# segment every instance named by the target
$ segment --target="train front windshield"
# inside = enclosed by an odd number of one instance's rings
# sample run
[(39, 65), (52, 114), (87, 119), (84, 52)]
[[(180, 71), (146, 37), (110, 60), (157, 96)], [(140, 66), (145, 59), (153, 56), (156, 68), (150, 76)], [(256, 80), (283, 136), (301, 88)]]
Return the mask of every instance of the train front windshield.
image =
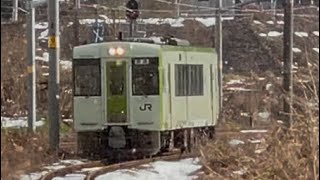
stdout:
[(132, 61), (132, 95), (135, 96), (159, 95), (159, 72), (158, 68), (159, 60), (158, 58), (133, 58)]

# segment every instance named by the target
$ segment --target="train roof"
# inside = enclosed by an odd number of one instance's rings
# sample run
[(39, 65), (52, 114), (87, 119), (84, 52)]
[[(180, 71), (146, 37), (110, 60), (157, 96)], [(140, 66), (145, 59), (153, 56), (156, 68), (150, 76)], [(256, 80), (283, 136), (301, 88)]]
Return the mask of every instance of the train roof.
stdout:
[[(159, 38), (141, 38), (137, 39), (131, 38), (133, 39), (125, 39), (122, 41), (114, 41), (88, 44), (74, 47), (73, 54), (74, 58), (80, 57), (85, 58), (83, 57), (94, 58), (105, 57), (109, 56), (107, 51), (112, 47), (121, 47), (125, 49), (129, 49), (135, 52), (135, 56), (139, 56), (139, 54), (142, 56), (154, 56), (155, 54), (159, 54), (159, 51), (182, 51), (205, 52), (213, 52), (214, 50), (213, 48), (195, 47), (190, 46), (189, 42), (184, 40), (178, 40), (176, 44), (180, 45), (172, 45), (167, 43), (163, 43)], [(133, 56), (127, 50), (126, 56)]]

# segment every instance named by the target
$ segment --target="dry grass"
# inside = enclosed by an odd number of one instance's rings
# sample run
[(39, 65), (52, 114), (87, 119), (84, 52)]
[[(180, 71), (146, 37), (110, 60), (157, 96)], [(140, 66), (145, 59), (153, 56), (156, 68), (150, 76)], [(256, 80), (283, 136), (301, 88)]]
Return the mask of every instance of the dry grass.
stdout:
[[(272, 133), (264, 137), (264, 141), (258, 146), (249, 145), (247, 144), (235, 147), (230, 146), (228, 143), (231, 137), (220, 139), (202, 148), (202, 159), (205, 165), (211, 169), (211, 173), (205, 176), (204, 179), (236, 179), (319, 179), (319, 116), (318, 77), (319, 69), (317, 65), (310, 68), (302, 68), (295, 75), (294, 90), (295, 88), (295, 95), (293, 99), (293, 114), (294, 122), (289, 130), (282, 124), (274, 123), (278, 119), (273, 119), (270, 130)], [(277, 91), (279, 101), (284, 97), (283, 92)], [(244, 171), (244, 175), (235, 175), (234, 171), (240, 170)], [(301, 78), (308, 75), (309, 82), (301, 81)], [(263, 152), (259, 154), (254, 151), (259, 149)]]
[(32, 170), (39, 168), (46, 163), (53, 162), (55, 156), (47, 152), (48, 147), (47, 138), (47, 132), (39, 132), (36, 134), (28, 133), (24, 130), (18, 129), (16, 130), (2, 130), (1, 133), (1, 179), (19, 179), (18, 176)]

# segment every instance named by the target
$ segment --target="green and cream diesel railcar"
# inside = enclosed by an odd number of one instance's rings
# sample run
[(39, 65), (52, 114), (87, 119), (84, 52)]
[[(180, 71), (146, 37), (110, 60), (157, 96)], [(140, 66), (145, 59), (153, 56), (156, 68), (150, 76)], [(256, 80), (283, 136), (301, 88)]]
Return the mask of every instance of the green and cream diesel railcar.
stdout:
[(73, 57), (74, 99), (73, 97), (74, 126), (78, 134), (78, 146), (80, 151), (89, 153), (97, 150), (105, 152), (109, 150), (117, 150), (125, 152), (154, 154), (179, 145), (190, 146), (196, 133), (207, 129), (209, 133), (213, 131), (218, 119), (220, 110), (219, 104), (218, 65), (215, 50), (211, 48), (197, 48), (188, 46), (188, 42), (181, 40), (173, 40), (176, 45), (161, 44), (151, 39), (146, 42), (122, 41), (83, 45), (74, 48)]

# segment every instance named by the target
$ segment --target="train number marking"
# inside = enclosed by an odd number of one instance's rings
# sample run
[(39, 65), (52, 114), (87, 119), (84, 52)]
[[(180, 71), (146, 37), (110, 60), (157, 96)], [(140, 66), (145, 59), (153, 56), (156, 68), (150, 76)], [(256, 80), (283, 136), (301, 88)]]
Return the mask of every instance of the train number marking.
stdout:
[(146, 111), (147, 110), (152, 111), (152, 104), (145, 104), (139, 107), (140, 111)]

